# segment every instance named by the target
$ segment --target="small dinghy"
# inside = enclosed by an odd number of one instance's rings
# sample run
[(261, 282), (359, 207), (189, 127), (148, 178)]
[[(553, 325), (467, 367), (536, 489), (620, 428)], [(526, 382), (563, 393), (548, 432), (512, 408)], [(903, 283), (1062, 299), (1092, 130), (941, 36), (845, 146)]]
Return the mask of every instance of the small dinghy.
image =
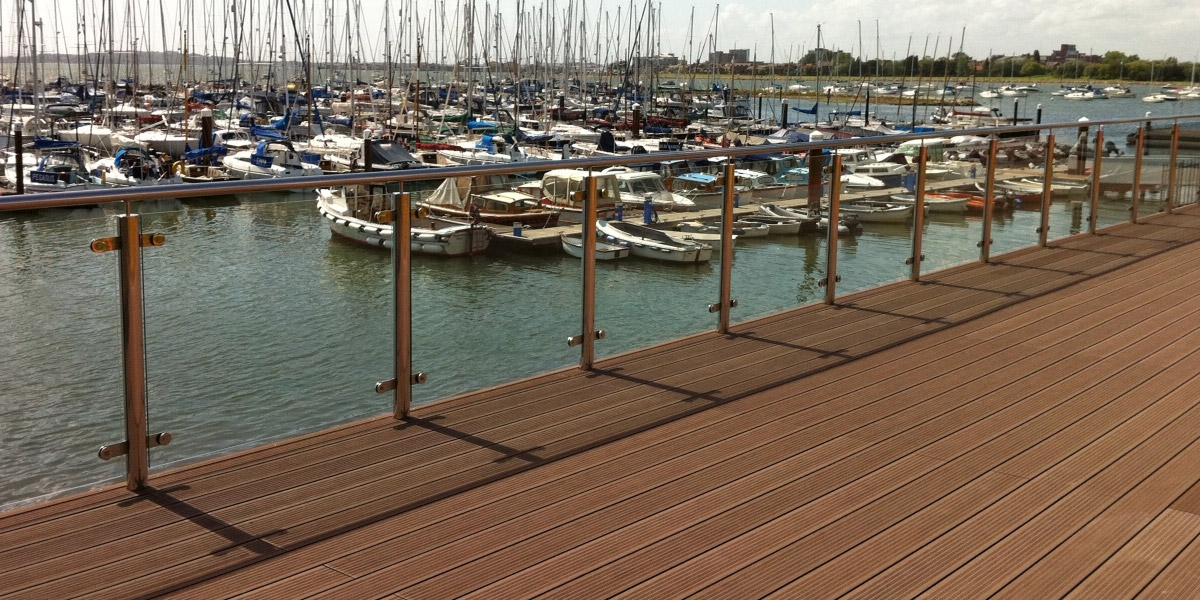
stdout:
[[(560, 234), (560, 243), (565, 253), (576, 258), (583, 258), (584, 250), (582, 232), (565, 232)], [(630, 253), (630, 248), (597, 240), (595, 244), (596, 248), (596, 260), (614, 260), (627, 257)]]

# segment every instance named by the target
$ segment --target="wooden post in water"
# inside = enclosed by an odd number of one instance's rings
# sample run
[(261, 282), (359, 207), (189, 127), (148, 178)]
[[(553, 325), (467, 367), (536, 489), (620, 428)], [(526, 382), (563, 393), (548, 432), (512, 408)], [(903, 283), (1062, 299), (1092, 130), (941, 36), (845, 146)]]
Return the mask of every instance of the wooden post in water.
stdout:
[(722, 211), (721, 248), (718, 333), (725, 334), (729, 332), (731, 308), (735, 305), (732, 297), (731, 285), (733, 245), (734, 198), (736, 178), (734, 161), (730, 159), (725, 163)]
[(1166, 200), (1166, 212), (1169, 214), (1173, 212), (1175, 205), (1177, 193), (1178, 179), (1178, 165), (1179, 145), (1181, 133), (1181, 125), (1177, 123), (1173, 126), (1169, 163), (1168, 193)]
[(985, 197), (982, 238), (979, 244), (981, 251), (980, 258), (981, 262), (986, 263), (990, 262), (990, 250), (992, 243), (991, 237), (995, 205), (995, 180), (996, 164), (998, 153), (998, 138), (992, 137), (990, 141), (987, 157), (985, 191)]
[(834, 304), (836, 299), (836, 285), (840, 280), (838, 273), (837, 260), (838, 256), (840, 197), (842, 160), (842, 156), (834, 154), (833, 161), (831, 179), (833, 183), (830, 192), (830, 206), (828, 215), (827, 238), (827, 253), (826, 276), (822, 283), (825, 287), (825, 304)]
[(394, 371), (395, 375), (394, 418), (403, 419), (408, 417), (412, 403), (412, 386), (415, 382), (412, 365), (411, 241), (411, 211), (410, 196), (406, 193), (393, 194), (393, 241), (394, 325)]
[(18, 119), (13, 122), (14, 147), (16, 166), (16, 178), (15, 185), (17, 194), (25, 194), (24, 156), (23, 147), (24, 143), (23, 136), (23, 122)]
[(820, 207), (822, 192), (822, 177), (824, 162), (822, 149), (809, 150), (808, 158), (807, 207)]
[(582, 347), (580, 366), (581, 370), (591, 370), (595, 362), (594, 342), (602, 334), (595, 329), (596, 279), (597, 180), (589, 171), (589, 176), (586, 180), (586, 191), (582, 216), (583, 269), (582, 310), (582, 331), (580, 340)]
[(1051, 133), (1048, 137), (1046, 144), (1040, 223), (1037, 231), (1039, 235), (1039, 246), (1044, 247), (1048, 246), (1049, 222), (1052, 194), (1054, 159), (1055, 135)]
[(920, 279), (922, 262), (924, 258), (923, 253), (923, 233), (925, 202), (926, 172), (928, 157), (928, 147), (922, 143), (919, 158), (913, 217), (912, 255), (909, 263), (912, 267), (911, 280), (917, 283)]
[(1140, 209), (1142, 172), (1143, 158), (1145, 150), (1146, 125), (1138, 129), (1132, 186), (1132, 200), (1130, 220), (1131, 223), (1137, 223)]
[(373, 164), (375, 159), (374, 154), (374, 139), (364, 137), (362, 149), (363, 165), (363, 169), (365, 172), (369, 172), (373, 171)]
[(1101, 193), (1101, 179), (1103, 159), (1104, 137), (1104, 127), (1100, 126), (1098, 129), (1093, 161), (1091, 193), (1088, 220), (1088, 233), (1094, 235), (1097, 229), (1099, 200)]

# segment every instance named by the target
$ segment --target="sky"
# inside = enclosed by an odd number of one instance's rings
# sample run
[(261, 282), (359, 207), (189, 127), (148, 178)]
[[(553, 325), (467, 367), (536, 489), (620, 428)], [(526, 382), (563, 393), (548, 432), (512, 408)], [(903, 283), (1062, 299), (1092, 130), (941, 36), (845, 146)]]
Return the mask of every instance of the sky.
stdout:
[[(719, 6), (715, 40), (719, 49), (746, 48), (756, 53), (759, 61), (768, 61), (773, 47), (778, 63), (797, 56), (815, 46), (818, 24), (822, 31), (822, 46), (868, 57), (901, 58), (907, 54), (943, 56), (960, 48), (974, 58), (990, 54), (1017, 55), (1038, 50), (1044, 57), (1064, 43), (1075, 45), (1080, 52), (1100, 54), (1111, 49), (1158, 61), (1171, 55), (1185, 62), (1195, 60), (1200, 52), (1196, 24), (1200, 22), (1200, 2), (1193, 0), (1056, 0), (959, 0), (950, 2), (878, 0), (742, 0), (722, 2), (691, 0), (658, 0), (662, 15), (662, 52), (689, 55), (688, 33), (690, 21), (693, 28), (691, 56), (707, 57), (701, 49), (713, 31), (714, 16)], [(260, 12), (286, 2), (319, 16), (330, 6), (340, 29), (356, 2), (363, 17), (359, 29), (366, 40), (365, 54), (381, 53), (385, 0), (224, 0), (212, 3), (154, 2), (147, 0), (113, 0), (119, 25), (132, 13), (154, 32), (124, 33), (118, 25), (118, 41), (135, 36), (155, 48), (180, 44), (179, 18), (173, 11), (193, 9), (191, 37), (220, 35), (220, 24), (200, 32), (201, 25), (233, 4), (251, 2)], [(4, 55), (11, 56), (15, 29), (13, 7), (20, 1), (34, 2), (47, 34), (57, 30), (74, 39), (78, 20), (74, 13), (77, 5), (91, 12), (88, 28), (96, 28), (99, 0), (0, 0)], [(498, 6), (505, 16), (515, 15), (520, 1), (527, 9), (553, 5), (560, 14), (572, 7), (585, 7), (593, 24), (599, 12), (628, 15), (631, 6), (640, 14), (646, 0), (502, 0), (473, 0), (479, 13)], [(387, 0), (392, 13), (398, 16), (403, 6), (417, 4), (422, 19), (453, 36), (462, 30), (454, 21), (455, 5), (466, 0)], [(334, 43), (343, 45), (347, 36), (341, 32)], [(165, 21), (169, 35), (158, 32)], [(64, 48), (74, 48), (74, 41), (62, 43)], [(511, 28), (513, 19), (505, 19), (505, 28)], [(159, 6), (167, 13), (159, 17)]]

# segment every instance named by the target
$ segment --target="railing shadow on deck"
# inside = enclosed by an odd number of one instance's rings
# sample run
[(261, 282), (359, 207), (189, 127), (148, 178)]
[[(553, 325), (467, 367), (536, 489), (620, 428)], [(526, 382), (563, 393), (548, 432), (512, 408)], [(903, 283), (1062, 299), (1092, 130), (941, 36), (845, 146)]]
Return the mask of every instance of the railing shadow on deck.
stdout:
[[(446, 489), (436, 489), (357, 520), (322, 529), (303, 538), (276, 545), (265, 538), (287, 530), (276, 530), (256, 535), (199, 508), (172, 494), (188, 488), (184, 485), (160, 489), (144, 484), (137, 495), (118, 503), (124, 507), (148, 502), (227, 540), (230, 545), (214, 553), (221, 556), (236, 548), (246, 548), (253, 556), (206, 570), (199, 566), (192, 576), (175, 580), (154, 594), (177, 590), (322, 541), (342, 535), (480, 486), (644, 432), (715, 407), (792, 383), (819, 372), (895, 348), (931, 334), (976, 320), (1039, 296), (1049, 294), (1194, 242), (1160, 241), (1164, 248), (1144, 254), (1127, 254), (1098, 250), (1078, 250), (1131, 259), (1092, 273), (1004, 263), (1001, 256), (993, 260), (1008, 267), (1050, 271), (1079, 276), (1031, 295), (1016, 292), (1004, 292), (940, 282), (935, 275), (916, 284), (902, 283), (893, 285), (940, 286), (1000, 295), (1003, 301), (957, 319), (925, 318), (880, 309), (856, 306), (854, 299), (838, 305), (839, 318), (848, 322), (862, 315), (883, 315), (912, 320), (928, 327), (855, 352), (847, 348), (825, 349), (796, 342), (793, 335), (786, 339), (756, 334), (754, 321), (744, 323), (716, 337), (731, 340), (746, 340), (835, 360), (822, 363), (784, 368), (757, 378), (751, 388), (724, 395), (719, 387), (692, 389), (622, 372), (621, 357), (605, 360), (576, 375), (592, 384), (602, 380), (617, 380), (676, 395), (673, 406), (662, 417), (634, 420), (581, 443), (553, 447), (536, 442), (527, 447), (511, 447), (502, 439), (488, 439), (488, 423), (475, 425), (483, 429), (457, 427), (437, 411), (442, 410), (437, 404), (418, 409), (390, 428), (402, 434), (410, 431), (431, 433), (444, 441), (457, 441), (499, 454), (501, 458), (485, 459), (504, 467)], [(306, 185), (348, 184), (386, 178), (380, 175), (360, 174), (365, 176), (344, 176)], [(481, 168), (451, 169), (442, 177), (464, 174), (513, 172), (514, 167)], [(634, 162), (639, 159), (572, 161), (570, 166), (601, 166)], [(797, 145), (799, 150), (852, 146), (855, 142)], [(1100, 233), (1114, 239), (1137, 239), (1118, 230)], [(91, 195), (81, 195), (73, 200), (68, 193), (59, 203), (91, 201)], [(797, 318), (821, 307), (803, 307), (790, 312)], [(756, 149), (721, 149), (720, 154), (754, 153)], [(133, 193), (168, 195), (180, 190)], [(258, 184), (244, 189), (268, 189), (272, 184)], [(1045, 126), (1010, 129), (1034, 131)], [(933, 135), (901, 136), (911, 140)], [(1180, 225), (1181, 229), (1200, 229), (1200, 226)], [(418, 177), (405, 174), (399, 179), (410, 180)], [(603, 397), (587, 402), (603, 403)]]
[[(936, 326), (857, 352), (826, 350), (754, 333), (756, 322), (743, 323), (738, 330), (717, 338), (731, 341), (746, 340), (836, 359), (830, 362), (801, 368), (780, 370), (752, 388), (729, 395), (720, 394), (720, 388), (694, 389), (624, 373), (620, 357), (606, 360), (587, 373), (580, 372), (576, 377), (589, 379), (591, 385), (608, 378), (678, 395), (670, 414), (657, 419), (636, 423), (589, 442), (548, 452), (544, 443), (525, 448), (512, 448), (500, 440), (489, 439), (486, 433), (438, 423), (445, 418), (437, 413), (438, 405), (421, 408), (404, 422), (391, 426), (396, 431), (422, 431), (502, 454), (494, 463), (510, 463), (507, 468), (452, 488), (416, 498), (348, 524), (339, 525), (301, 539), (277, 546), (266, 539), (271, 534), (253, 535), (195, 509), (181, 501), (171, 502), (171, 489), (150, 491), (148, 500), (228, 539), (233, 546), (243, 546), (255, 552), (254, 556), (208, 571), (197, 571), (193, 577), (176, 581), (155, 594), (180, 589), (356, 530), (432, 503), (547, 464), (576, 455), (729, 403), (790, 384), (824, 371), (899, 347), (933, 334), (966, 324), (1020, 304), (1108, 274), (1192, 243), (1162, 242), (1165, 248), (1134, 257), (1132, 261), (1089, 273), (1075, 272), (1084, 277), (1065, 280), (1062, 284), (1049, 286), (1034, 294), (1007, 296), (1003, 302), (958, 319), (916, 319)], [(862, 316), (883, 315), (905, 318), (912, 316), (883, 310), (840, 305), (837, 311), (848, 323)], [(903, 282), (890, 286), (940, 286), (945, 284), (936, 280), (927, 280), (917, 284)], [(812, 306), (795, 309), (791, 318), (799, 318), (821, 307)], [(992, 293), (989, 289), (967, 286), (947, 286)], [(1036, 269), (1041, 268), (1009, 265), (1013, 268)], [(605, 399), (599, 398), (587, 402), (602, 403)]]

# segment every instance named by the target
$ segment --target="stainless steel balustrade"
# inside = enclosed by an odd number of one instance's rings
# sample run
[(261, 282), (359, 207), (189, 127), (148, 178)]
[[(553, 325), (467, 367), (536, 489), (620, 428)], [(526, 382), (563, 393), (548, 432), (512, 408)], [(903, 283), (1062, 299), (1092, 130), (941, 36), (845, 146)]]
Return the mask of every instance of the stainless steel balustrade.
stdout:
[[(432, 179), (535, 172), (552, 168), (598, 169), (646, 162), (645, 155), (494, 165), (356, 173), (277, 180), (241, 181), (81, 191), (0, 198), (0, 212), (72, 207), (91, 204), (243, 194), (374, 183), (401, 183)], [(139, 263), (142, 245), (161, 245), (161, 239), (141, 235), (138, 215), (127, 214), (119, 217), (119, 236), (92, 248), (98, 251), (121, 249), (124, 372), (127, 440), (101, 449), (103, 459), (126, 454), (129, 489), (144, 489), (148, 476), (148, 449), (170, 442), (169, 434), (148, 435), (145, 392), (144, 333), (141, 320), (142, 300)], [(734, 167), (731, 159), (769, 151), (796, 153), (943, 137), (944, 131), (804, 143), (738, 147), (655, 154), (656, 161), (722, 157), (730, 159), (724, 167), (725, 192), (722, 205), (724, 250), (720, 263), (719, 304), (709, 310), (719, 314), (716, 330), (725, 334), (729, 328), (729, 310), (737, 305), (731, 296), (733, 197)], [(412, 318), (410, 245), (403, 243), (411, 226), (410, 196), (398, 193), (394, 204), (395, 224), (393, 259), (396, 352), (393, 379), (376, 384), (377, 392), (395, 391), (395, 419), (407, 419), (411, 408), (412, 385), (425, 381), (425, 373), (413, 373), (411, 332)], [(585, 198), (583, 277), (581, 334), (568, 339), (581, 347), (580, 368), (591, 369), (595, 361), (594, 342), (605, 334), (595, 328), (595, 259), (597, 179), (588, 177)], [(1099, 128), (1094, 156), (1088, 233), (1095, 233), (1105, 126), (1176, 120), (1171, 143), (1167, 211), (1177, 205), (1179, 120), (1200, 120), (1199, 115), (1091, 122)], [(999, 135), (1079, 127), (1076, 122), (958, 130), (959, 135), (990, 136), (980, 261), (989, 262)], [(837, 259), (841, 157), (835, 154), (833, 164), (825, 301), (836, 303)], [(923, 145), (918, 165), (911, 277), (916, 282), (921, 276), (925, 176), (928, 149)], [(1039, 244), (1046, 246), (1049, 225), (1054, 135), (1049, 135)], [(1142, 126), (1137, 139), (1131, 221), (1137, 223), (1145, 133)]]

